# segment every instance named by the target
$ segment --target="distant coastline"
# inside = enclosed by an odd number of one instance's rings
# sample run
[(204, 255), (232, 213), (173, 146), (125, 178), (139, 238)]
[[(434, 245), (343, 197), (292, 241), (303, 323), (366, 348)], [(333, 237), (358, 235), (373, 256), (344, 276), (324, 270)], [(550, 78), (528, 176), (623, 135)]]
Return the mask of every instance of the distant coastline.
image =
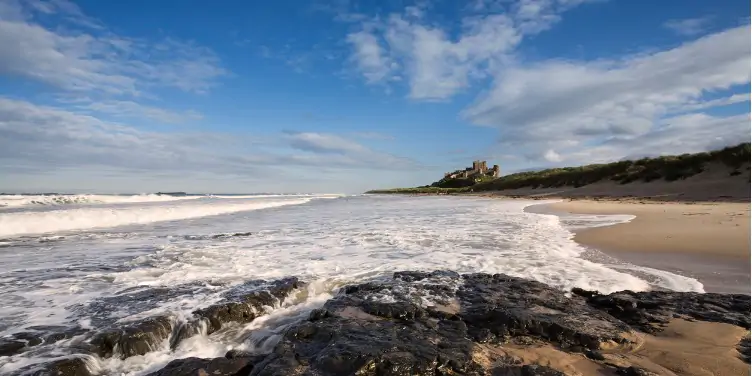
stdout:
[(632, 199), (687, 202), (710, 201), (749, 202), (750, 198), (750, 143), (743, 143), (738, 145), (706, 153), (688, 154), (576, 167), (562, 168), (512, 174), (460, 188), (446, 187), (441, 186), (441, 181), (420, 187), (371, 190), (365, 193), (378, 194), (455, 195), (479, 195), (499, 197), (541, 199), (598, 199), (615, 200)]

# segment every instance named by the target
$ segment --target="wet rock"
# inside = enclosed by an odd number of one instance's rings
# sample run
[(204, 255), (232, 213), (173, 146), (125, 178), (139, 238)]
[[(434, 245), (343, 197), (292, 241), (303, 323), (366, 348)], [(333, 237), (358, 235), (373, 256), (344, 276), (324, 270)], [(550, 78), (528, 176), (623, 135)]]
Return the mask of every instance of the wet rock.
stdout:
[(273, 352), (252, 371), (250, 375), (286, 375), (298, 373), (329, 375), (424, 375), (468, 373), (478, 366), (471, 361), (472, 344), (465, 335), (467, 329), (461, 321), (441, 321), (434, 327), (420, 321), (408, 323), (390, 320), (370, 320), (359, 318), (332, 316), (312, 322), (304, 322), (288, 330)]
[(653, 372), (648, 371), (638, 367), (633, 366), (629, 366), (631, 367), (622, 368), (617, 371), (618, 374), (624, 376), (659, 376), (659, 375)]
[(597, 351), (589, 350), (585, 352), (585, 354), (588, 358), (599, 361), (603, 361), (607, 359), (605, 357), (601, 352)]
[(516, 365), (514, 366), (509, 366), (499, 367), (492, 370), (491, 376), (566, 376), (566, 374), (548, 367), (539, 365)]
[[(580, 353), (623, 375), (654, 376), (650, 372), (632, 366), (629, 362), (614, 363), (599, 350), (631, 344), (633, 328), (648, 330), (675, 317), (734, 323), (741, 326), (749, 325), (749, 297), (706, 294), (653, 292), (645, 293), (623, 292), (606, 295), (575, 288), (571, 297), (558, 290), (537, 282), (503, 275), (475, 274), (460, 275), (452, 272), (396, 272), (393, 279), (345, 286), (338, 295), (310, 312), (307, 320), (290, 324), (269, 354), (260, 355), (231, 349), (221, 358), (209, 359), (191, 358), (173, 361), (152, 376), (190, 375), (232, 375), (267, 376), (308, 375), (313, 376), (336, 375), (402, 376), (413, 375), (517, 375), (563, 376), (563, 372), (544, 366), (544, 360), (524, 359), (504, 351), (504, 347), (553, 346), (559, 351)], [(252, 281), (238, 287), (226, 295), (223, 302), (195, 312), (200, 321), (162, 328), (158, 317), (150, 326), (142, 322), (132, 325), (145, 333), (157, 333), (156, 338), (178, 340), (194, 332), (203, 324), (210, 334), (229, 322), (249, 322), (264, 312), (266, 306), (275, 306), (303, 284), (296, 279), (291, 278), (274, 282)], [(102, 336), (96, 345), (112, 355), (128, 347), (133, 355), (142, 352), (151, 342), (132, 336), (127, 328)], [(740, 352), (748, 357), (750, 344), (748, 339), (739, 344)], [(485, 342), (504, 344), (500, 346), (480, 345)], [(500, 349), (498, 354), (488, 349)]]
[(38, 345), (44, 342), (43, 336), (39, 333), (31, 332), (19, 332), (21, 333), (16, 333), (12, 335), (13, 338), (18, 340), (25, 341), (26, 345), (30, 347)]
[[(427, 375), (478, 374), (481, 370), (480, 366), (472, 361), (473, 342), (467, 337), (467, 326), (460, 320), (447, 320), (433, 317), (422, 307), (410, 300), (408, 287), (400, 278), (392, 283), (372, 284), (362, 284), (343, 288), (341, 294), (325, 303), (323, 308), (312, 311), (309, 320), (293, 326), (287, 330), (271, 354), (254, 368), (251, 374), (260, 376), (300, 374), (321, 375)], [(390, 297), (382, 302), (378, 297)]]
[(27, 341), (27, 347), (36, 346), (43, 343), (46, 344), (51, 344), (65, 339), (69, 339), (87, 332), (87, 330), (77, 326), (72, 327), (60, 326), (33, 326), (28, 328), (27, 332), (16, 333), (12, 336), (17, 339)]
[(109, 357), (116, 355), (124, 359), (125, 358), (136, 355), (143, 355), (151, 351), (158, 349), (163, 341), (168, 338), (172, 330), (174, 321), (172, 317), (166, 316), (159, 316), (148, 318), (122, 328), (115, 328), (96, 334), (91, 340), (92, 350), (101, 357)]
[(60, 359), (48, 363), (40, 364), (36, 364), (26, 367), (15, 372), (11, 376), (92, 376), (92, 374), (83, 358), (74, 357), (72, 358)]
[(194, 311), (194, 315), (207, 320), (207, 332), (210, 334), (222, 328), (223, 324), (230, 322), (246, 323), (253, 320), (264, 312), (264, 307), (277, 305), (293, 291), (306, 285), (295, 277), (291, 277), (269, 283), (262, 281), (252, 281), (236, 288), (236, 291), (229, 293), (225, 302), (214, 305), (207, 308)]
[(472, 274), (463, 276), (464, 282), (456, 294), (463, 308), (459, 316), (470, 327), (470, 333), (479, 343), (494, 338), (504, 341), (512, 337), (525, 336), (535, 336), (555, 343), (564, 348), (581, 348), (597, 350), (605, 344), (626, 344), (631, 331), (628, 325), (603, 312), (588, 305), (585, 299), (576, 295), (570, 298), (566, 297), (561, 291), (538, 282), (503, 275)]
[(183, 359), (173, 360), (160, 370), (149, 374), (148, 376), (237, 376), (245, 376), (253, 369), (256, 358), (246, 357), (205, 359), (192, 357)]
[(26, 342), (21, 340), (17, 340), (5, 338), (0, 338), (0, 356), (9, 356), (17, 354), (21, 352), (26, 346)]
[(740, 358), (746, 363), (750, 363), (750, 353), (751, 348), (750, 337), (748, 336), (744, 336), (746, 337), (742, 338), (737, 346), (737, 349), (740, 354)]
[(572, 290), (574, 294), (587, 297), (587, 302), (593, 307), (604, 311), (635, 328), (648, 333), (654, 333), (661, 330), (660, 325), (667, 323), (672, 319), (677, 318), (695, 319), (697, 320), (732, 324), (748, 329), (750, 328), (750, 296), (741, 294), (723, 294), (659, 291), (639, 292), (625, 291), (604, 295), (597, 294), (589, 295), (583, 295), (581, 291)]
[(406, 282), (410, 282), (421, 281), (430, 278), (440, 278), (459, 279), (460, 275), (456, 272), (443, 270), (429, 272), (411, 271), (394, 272), (393, 276), (394, 279), (401, 280)]

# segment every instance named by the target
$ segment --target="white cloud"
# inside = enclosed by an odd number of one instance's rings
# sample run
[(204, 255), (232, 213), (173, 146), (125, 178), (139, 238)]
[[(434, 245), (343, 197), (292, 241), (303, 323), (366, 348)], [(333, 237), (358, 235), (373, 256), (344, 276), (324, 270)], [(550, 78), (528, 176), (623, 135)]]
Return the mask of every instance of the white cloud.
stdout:
[(356, 33), (348, 34), (347, 40), (355, 49), (355, 54), (353, 58), (368, 83), (376, 83), (381, 81), (388, 77), (394, 66), (390, 58), (386, 56), (376, 36), (365, 30)]
[(563, 160), (561, 156), (555, 151), (552, 149), (548, 149), (550, 150), (547, 150), (543, 156), (543, 157), (546, 161), (553, 162), (560, 162)]
[(708, 100), (692, 100), (685, 104), (671, 109), (669, 113), (678, 113), (691, 112), (706, 109), (731, 105), (750, 101), (750, 93), (745, 93), (743, 94), (734, 94), (727, 97)]
[(104, 121), (97, 117), (48, 106), (40, 106), (28, 102), (0, 97), (0, 172), (20, 169), (29, 174), (62, 168), (84, 171), (94, 168), (105, 168), (113, 172), (135, 177), (142, 173), (171, 173), (182, 172), (185, 176), (200, 175), (207, 171), (222, 176), (275, 173), (289, 179), (296, 177), (279, 170), (279, 166), (338, 170), (347, 169), (379, 170), (410, 169), (417, 167), (414, 162), (371, 149), (356, 142), (337, 135), (320, 133), (294, 133), (261, 138), (247, 135), (212, 132), (164, 132), (144, 131), (128, 125)]
[(377, 132), (367, 131), (365, 132), (352, 132), (351, 135), (356, 138), (374, 140), (393, 140), (396, 138), (391, 135)]
[(581, 142), (608, 136), (638, 135), (648, 133), (658, 119), (671, 111), (696, 102), (707, 92), (750, 83), (750, 58), (749, 25), (717, 33), (670, 50), (620, 60), (588, 62), (547, 61), (510, 67), (499, 71), (491, 90), (463, 112), (463, 117), (476, 124), (497, 127), (501, 133), (502, 144), (513, 145), (522, 142), (540, 142), (543, 148), (547, 142), (565, 139), (576, 139)]
[(727, 116), (713, 116), (705, 114), (687, 114), (666, 119), (659, 122), (655, 129), (642, 134), (626, 137), (613, 137), (608, 139), (596, 146), (585, 148), (571, 149), (564, 159), (568, 165), (573, 165), (608, 162), (624, 159), (635, 159), (648, 156), (671, 155), (716, 150), (723, 147), (750, 141), (750, 114)]
[(677, 34), (685, 36), (691, 36), (699, 34), (706, 30), (711, 20), (709, 17), (698, 17), (700, 18), (678, 19), (666, 21), (663, 25), (666, 28)]
[(357, 142), (338, 135), (324, 133), (310, 132), (288, 132), (287, 137), (290, 146), (296, 149), (316, 154), (320, 154), (330, 156), (338, 156), (343, 157), (340, 161), (344, 166), (350, 164), (354, 166), (360, 165), (376, 167), (380, 166), (389, 168), (402, 169), (416, 166), (415, 162), (408, 159), (373, 150)]
[(81, 91), (97, 91), (110, 94), (138, 96), (144, 91), (156, 86), (176, 88), (187, 92), (205, 92), (214, 85), (215, 80), (228, 72), (219, 65), (219, 60), (211, 50), (189, 43), (168, 39), (155, 43), (122, 37), (97, 29), (95, 33), (71, 30), (66, 28), (48, 29), (34, 21), (34, 12), (59, 13), (63, 19), (73, 18), (79, 27), (83, 21), (91, 28), (95, 22), (84, 16), (74, 4), (63, 1), (42, 2), (34, 0), (29, 8), (21, 8), (14, 2), (5, 3), (0, 9), (0, 66), (0, 73), (16, 75), (43, 82), (64, 90)]
[(144, 105), (131, 101), (111, 100), (107, 100), (95, 102), (87, 99), (74, 107), (83, 110), (89, 110), (96, 113), (113, 115), (118, 118), (129, 119), (144, 118), (163, 123), (176, 124), (192, 121), (203, 120), (203, 115), (193, 110), (179, 111), (173, 111), (162, 108)]
[[(374, 20), (364, 21), (362, 30), (348, 35), (347, 39), (354, 47), (353, 58), (368, 84), (385, 83), (388, 78), (405, 75), (409, 88), (409, 98), (421, 100), (444, 100), (464, 90), (475, 80), (485, 77), (509, 58), (511, 53), (520, 43), (524, 36), (535, 34), (547, 29), (560, 20), (560, 13), (586, 0), (521, 0), (507, 7), (497, 4), (475, 3), (469, 7), (474, 11), (492, 9), (496, 12), (465, 16), (461, 19), (460, 32), (453, 35), (425, 19), (422, 9), (410, 7), (402, 14), (392, 14), (383, 21)], [(401, 67), (403, 72), (394, 72)]]

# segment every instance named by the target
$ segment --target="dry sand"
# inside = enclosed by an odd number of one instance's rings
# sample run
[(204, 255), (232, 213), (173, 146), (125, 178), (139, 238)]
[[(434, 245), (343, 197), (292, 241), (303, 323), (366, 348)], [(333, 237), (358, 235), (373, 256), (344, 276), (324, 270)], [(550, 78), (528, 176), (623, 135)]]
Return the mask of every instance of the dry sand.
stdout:
[(631, 222), (614, 226), (595, 228), (578, 232), (575, 237), (576, 241), (608, 250), (618, 252), (678, 253), (710, 256), (743, 261), (750, 259), (750, 205), (743, 203), (706, 203), (634, 202), (624, 201), (618, 202), (578, 200), (558, 203), (550, 205), (553, 210), (581, 214), (629, 214), (637, 216)]
[(638, 182), (623, 185), (612, 182), (601, 182), (577, 188), (570, 187), (538, 189), (529, 188), (482, 193), (483, 196), (534, 199), (564, 199), (568, 201), (540, 208), (534, 206), (530, 211), (563, 212), (582, 214), (631, 214), (637, 217), (631, 222), (614, 226), (582, 230), (576, 234), (575, 241), (630, 263), (678, 273), (699, 279), (704, 284), (706, 292), (750, 293), (750, 174), (749, 165), (742, 166), (740, 174), (732, 176), (728, 167), (720, 165), (707, 165), (705, 171), (688, 179), (671, 182), (662, 181)]
[(686, 203), (637, 201), (633, 200), (613, 201), (572, 200), (548, 205), (548, 209), (558, 212), (581, 214), (629, 214), (637, 216), (631, 222), (612, 226), (579, 230), (574, 237), (577, 242), (596, 249), (630, 263), (678, 273), (699, 279), (704, 285), (707, 292), (750, 293), (750, 205), (745, 203)]

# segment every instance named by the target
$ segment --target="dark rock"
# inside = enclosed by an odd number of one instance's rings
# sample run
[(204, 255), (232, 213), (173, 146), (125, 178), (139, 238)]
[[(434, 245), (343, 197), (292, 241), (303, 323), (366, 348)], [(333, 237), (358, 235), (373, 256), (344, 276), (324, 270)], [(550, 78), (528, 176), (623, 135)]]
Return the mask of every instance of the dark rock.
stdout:
[(489, 341), (489, 333), (503, 340), (511, 337), (524, 336), (533, 336), (545, 339), (566, 348), (575, 346), (597, 350), (604, 342), (626, 343), (626, 334), (632, 332), (628, 326), (611, 316), (588, 305), (585, 299), (576, 295), (570, 298), (566, 297), (561, 291), (538, 282), (503, 275), (472, 274), (463, 276), (465, 282), (456, 293), (463, 309), (459, 315), (470, 329), (470, 333), (478, 342)]
[(16, 333), (12, 335), (14, 339), (21, 340), (26, 342), (26, 346), (32, 347), (40, 344), (44, 342), (44, 340), (40, 334), (41, 333), (29, 332), (19, 332), (21, 333)]
[(606, 359), (604, 355), (601, 352), (597, 351), (589, 350), (585, 352), (585, 354), (588, 358), (599, 361), (602, 361)]
[[(649, 331), (660, 330), (656, 325), (677, 318), (734, 323), (741, 326), (749, 325), (749, 296), (660, 292), (635, 293), (627, 291), (606, 295), (574, 288), (571, 298), (559, 290), (537, 282), (503, 275), (474, 274), (460, 275), (450, 271), (431, 272), (397, 272), (392, 279), (344, 286), (338, 295), (310, 313), (307, 320), (286, 324), (279, 340), (268, 355), (235, 350), (228, 351), (223, 358), (207, 359), (192, 358), (176, 360), (151, 376), (191, 375), (286, 376), (361, 375), (378, 376), (436, 375), (561, 376), (565, 373), (541, 365), (524, 364), (520, 358), (503, 352), (504, 346), (536, 346), (552, 344), (562, 351), (581, 353), (628, 376), (651, 376), (655, 374), (625, 363), (611, 364), (599, 350), (605, 345), (630, 344), (633, 328)], [(296, 278), (272, 282), (251, 281), (227, 293), (223, 302), (195, 312), (200, 321), (173, 325), (171, 319), (159, 317), (139, 322), (122, 329), (99, 333), (91, 342), (98, 354), (127, 356), (144, 353), (169, 337), (175, 346), (181, 339), (194, 334), (204, 323), (210, 334), (230, 322), (249, 322), (264, 312), (266, 306), (274, 306), (302, 285)], [(740, 355), (749, 359), (749, 338), (739, 344)], [(481, 343), (507, 343), (500, 347)]]
[(545, 366), (537, 365), (516, 365), (512, 366), (508, 366), (498, 367), (492, 370), (491, 375), (494, 376), (567, 376), (565, 374)]
[(254, 360), (259, 360), (256, 358), (244, 358), (240, 357), (228, 359), (229, 358), (221, 358), (207, 359), (191, 357), (183, 359), (173, 360), (160, 370), (149, 374), (148, 376), (240, 376), (245, 376), (254, 368)]
[(624, 291), (605, 295), (593, 295), (586, 300), (593, 307), (604, 311), (635, 328), (648, 333), (654, 333), (661, 330), (660, 325), (668, 323), (672, 318), (681, 318), (732, 324), (748, 329), (750, 328), (750, 296), (741, 294), (724, 294), (659, 291), (639, 292)]
[(22, 349), (26, 348), (26, 343), (25, 341), (9, 339), (5, 338), (0, 338), (0, 356), (9, 356), (14, 355), (20, 353)]
[(428, 278), (439, 278), (443, 277), (453, 279), (458, 279), (460, 276), (457, 272), (440, 270), (427, 273), (429, 272), (409, 271), (395, 272), (392, 278), (401, 280), (405, 282), (411, 282), (420, 281), (424, 280)]
[[(271, 354), (254, 368), (250, 375), (280, 375), (300, 374), (323, 375), (428, 375), (477, 374), (482, 368), (472, 360), (473, 342), (467, 337), (467, 327), (462, 320), (446, 320), (433, 317), (423, 308), (411, 300), (410, 291), (422, 288), (433, 289), (431, 284), (414, 285), (404, 282), (402, 276), (392, 282), (360, 284), (343, 288), (341, 294), (327, 302), (322, 309), (314, 310), (308, 320), (297, 324), (288, 329)], [(410, 274), (409, 281), (424, 281)]]
[(737, 350), (738, 350), (740, 354), (740, 358), (746, 363), (750, 363), (750, 353), (751, 348), (750, 337), (746, 336), (742, 338), (737, 346)]
[(163, 341), (168, 338), (172, 330), (174, 322), (173, 318), (168, 316), (159, 316), (145, 319), (122, 328), (115, 328), (99, 333), (92, 338), (90, 342), (93, 348), (92, 350), (101, 357), (109, 357), (116, 355), (124, 359), (125, 358), (136, 355), (143, 355), (158, 348)]
[(61, 359), (39, 365), (41, 364), (35, 364), (21, 369), (13, 373), (12, 376), (92, 376), (91, 372), (88, 368), (84, 359), (77, 357)]
[(271, 282), (268, 287), (264, 281), (252, 281), (236, 288), (237, 292), (232, 292), (226, 297), (226, 301), (194, 312), (196, 316), (207, 320), (208, 335), (222, 328), (223, 324), (230, 322), (246, 323), (251, 321), (263, 313), (264, 307), (277, 305), (293, 291), (306, 285), (294, 277)]
[(25, 341), (27, 347), (31, 347), (39, 345), (43, 343), (50, 344), (57, 342), (64, 339), (68, 339), (81, 334), (86, 333), (86, 330), (80, 327), (50, 326), (34, 326), (27, 328), (29, 331), (12, 334), (12, 337), (17, 340)]
[[(598, 349), (604, 341), (623, 343), (630, 328), (613, 317), (588, 305), (583, 297), (568, 298), (560, 291), (540, 283), (502, 275), (475, 274), (462, 276), (449, 272), (395, 272), (393, 281), (364, 283), (341, 288), (341, 294), (325, 303), (323, 308), (312, 311), (307, 321), (294, 325), (288, 329), (272, 353), (253, 370), (252, 375), (320, 374), (325, 375), (401, 375), (482, 374), (490, 372), (472, 359), (478, 342), (524, 337), (529, 341), (540, 338), (577, 350)], [(559, 375), (558, 371), (536, 366), (517, 365), (495, 369), (493, 374), (528, 375)], [(425, 307), (417, 297), (431, 296), (435, 301), (434, 307)]]
[(619, 375), (628, 376), (659, 376), (659, 375), (653, 372), (648, 371), (638, 367), (633, 366), (629, 366), (631, 367), (622, 368), (617, 371)]

